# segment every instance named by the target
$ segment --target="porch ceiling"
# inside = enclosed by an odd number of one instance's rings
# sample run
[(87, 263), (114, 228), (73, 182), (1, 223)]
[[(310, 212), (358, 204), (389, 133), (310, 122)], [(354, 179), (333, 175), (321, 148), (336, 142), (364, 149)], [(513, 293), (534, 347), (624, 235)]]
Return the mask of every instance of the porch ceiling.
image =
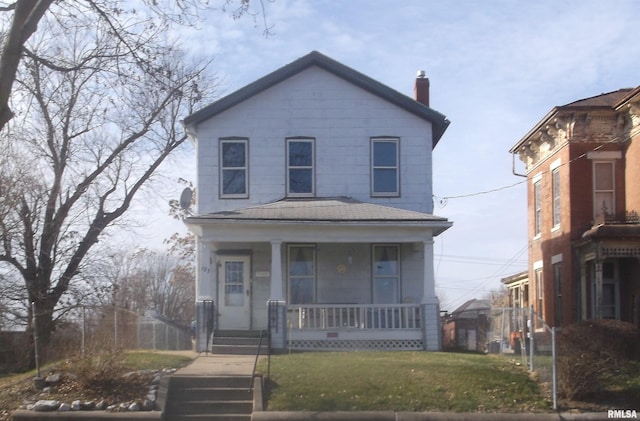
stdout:
[(236, 229), (240, 229), (244, 226), (251, 226), (255, 233), (258, 226), (262, 231), (286, 230), (292, 227), (303, 228), (309, 232), (320, 231), (329, 235), (331, 231), (352, 228), (352, 234), (359, 230), (375, 231), (379, 234), (384, 231), (409, 229), (421, 231), (421, 239), (428, 230), (434, 237), (453, 225), (447, 219), (430, 214), (367, 203), (343, 197), (336, 198), (286, 199), (262, 205), (229, 211), (224, 211), (193, 216), (185, 219), (185, 223), (201, 235), (203, 230), (215, 227), (216, 231), (232, 225)]

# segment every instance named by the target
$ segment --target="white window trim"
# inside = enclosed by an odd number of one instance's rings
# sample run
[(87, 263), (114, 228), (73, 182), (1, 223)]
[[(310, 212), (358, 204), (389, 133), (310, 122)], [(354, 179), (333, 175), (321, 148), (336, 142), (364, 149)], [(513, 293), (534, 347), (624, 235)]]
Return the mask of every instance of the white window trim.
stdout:
[(622, 151), (592, 151), (587, 153), (587, 159), (596, 160), (606, 160), (608, 161), (618, 159), (622, 159)]
[[(560, 184), (561, 179), (560, 176), (559, 159), (558, 164), (550, 169), (551, 175), (551, 185), (552, 193), (551, 197), (552, 211), (552, 219), (553, 225), (551, 229), (552, 232), (559, 230), (561, 225), (562, 219), (562, 194), (561, 196), (562, 190)], [(556, 198), (556, 193), (555, 186), (556, 177), (558, 177), (558, 194)], [(558, 207), (558, 216), (556, 210), (556, 199), (561, 201)], [(558, 222), (555, 221), (557, 215), (558, 219)]]
[[(542, 234), (542, 209), (543, 211), (542, 202), (542, 187), (541, 176), (539, 176), (536, 181), (533, 182), (533, 207), (534, 213), (533, 218), (534, 234), (533, 239), (535, 240), (540, 238)], [(540, 197), (539, 209), (540, 213), (540, 217), (539, 224), (537, 220), (538, 206), (536, 195), (536, 191), (539, 193)]]
[[(400, 197), (400, 139), (395, 137), (372, 137), (370, 145), (370, 169), (371, 197)], [(396, 163), (394, 167), (390, 167), (374, 166), (374, 151), (376, 142), (396, 143)], [(396, 170), (396, 188), (394, 192), (374, 192), (374, 175), (375, 169), (390, 169), (392, 168)]]
[(616, 160), (603, 160), (599, 159), (592, 161), (592, 189), (593, 217), (595, 218), (600, 214), (597, 213), (596, 192), (607, 192), (607, 190), (596, 190), (596, 172), (595, 168), (597, 164), (611, 164), (612, 176), (612, 184), (613, 184), (611, 192), (612, 194), (612, 208), (608, 214), (615, 214), (616, 210)]
[[(533, 263), (534, 278), (535, 282), (536, 290), (536, 304), (541, 305), (535, 310), (540, 312), (539, 316), (544, 320), (545, 315), (544, 312), (544, 279), (543, 262), (544, 261), (540, 260)], [(545, 329), (542, 327), (538, 327), (536, 322), (535, 332), (543, 331)], [(538, 278), (536, 273), (540, 273), (540, 281)]]
[[(286, 197), (315, 197), (316, 163), (315, 160), (316, 156), (315, 149), (315, 138), (309, 137), (287, 137), (286, 142), (285, 150), (286, 170), (285, 176), (286, 182)], [(289, 144), (292, 142), (306, 142), (311, 143), (312, 156), (311, 165), (309, 166), (298, 166), (290, 167), (289, 162)], [(290, 181), (289, 172), (290, 168), (303, 169), (311, 169), (311, 192), (298, 193), (290, 192)]]
[[(237, 198), (241, 199), (249, 197), (249, 147), (247, 138), (240, 138), (231, 137), (227, 138), (219, 138), (219, 147), (218, 151), (219, 157), (219, 197), (225, 199), (233, 199)], [(223, 143), (240, 143), (244, 144), (245, 150), (245, 161), (243, 167), (223, 167)], [(223, 174), (224, 170), (244, 170), (245, 174), (245, 193), (237, 194), (225, 194), (223, 190)]]

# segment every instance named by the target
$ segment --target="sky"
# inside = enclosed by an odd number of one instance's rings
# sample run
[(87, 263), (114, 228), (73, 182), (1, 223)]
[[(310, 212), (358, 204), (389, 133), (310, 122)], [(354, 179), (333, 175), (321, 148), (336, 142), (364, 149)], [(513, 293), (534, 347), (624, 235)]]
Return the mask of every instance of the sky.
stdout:
[[(212, 60), (211, 67), (223, 82), (222, 96), (230, 93), (314, 50), (316, 50), (411, 97), (417, 70), (424, 70), (430, 81), (431, 107), (452, 121), (433, 154), (434, 214), (451, 220), (454, 226), (436, 238), (434, 249), (436, 285), (443, 310), (452, 311), (470, 298), (484, 298), (501, 287), (501, 279), (527, 269), (527, 247), (526, 179), (513, 174), (514, 159), (508, 150), (554, 107), (615, 90), (640, 85), (640, 46), (637, 22), (640, 2), (634, 0), (506, 1), (358, 0), (252, 0), (256, 12), (264, 5), (266, 24), (272, 34), (265, 38), (263, 15), (235, 19), (220, 9), (224, 0), (211, 1), (212, 8), (202, 13), (197, 28), (184, 29), (179, 33), (184, 48), (194, 57)], [(170, 220), (166, 210), (145, 228), (147, 241), (153, 242), (169, 236), (168, 231), (187, 231), (179, 222)], [(171, 171), (184, 179), (194, 180), (194, 150), (185, 150), (170, 163)], [(182, 187), (168, 176), (164, 196), (177, 198)], [(515, 172), (524, 173), (524, 165), (515, 156)]]

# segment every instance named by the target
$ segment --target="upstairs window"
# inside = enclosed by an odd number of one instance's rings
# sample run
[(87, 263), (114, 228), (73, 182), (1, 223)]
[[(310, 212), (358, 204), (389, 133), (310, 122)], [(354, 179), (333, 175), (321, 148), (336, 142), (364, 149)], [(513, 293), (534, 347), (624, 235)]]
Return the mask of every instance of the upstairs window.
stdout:
[(533, 184), (534, 192), (534, 236), (538, 236), (541, 234), (542, 214), (542, 202), (541, 185), (541, 181), (539, 180)]
[(372, 140), (371, 155), (371, 176), (372, 196), (400, 196), (399, 183), (399, 140), (392, 138), (377, 138)]
[(308, 197), (314, 195), (314, 140), (307, 138), (287, 139), (287, 196), (292, 197)]
[(601, 215), (611, 215), (615, 213), (615, 203), (614, 199), (615, 195), (614, 161), (593, 161), (593, 183), (594, 189), (593, 193), (594, 201), (594, 219)]
[(220, 196), (223, 198), (248, 198), (248, 161), (247, 157), (248, 139), (220, 139)]
[(561, 222), (561, 208), (560, 185), (560, 173), (559, 168), (555, 168), (552, 172), (552, 195), (553, 205), (552, 203), (553, 227), (555, 228), (559, 227)]

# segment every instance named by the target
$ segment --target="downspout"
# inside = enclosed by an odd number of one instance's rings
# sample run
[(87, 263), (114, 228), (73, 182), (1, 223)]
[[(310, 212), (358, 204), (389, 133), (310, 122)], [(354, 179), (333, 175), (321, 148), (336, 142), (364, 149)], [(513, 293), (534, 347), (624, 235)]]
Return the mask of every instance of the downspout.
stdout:
[(512, 171), (513, 175), (527, 178), (527, 175), (523, 174), (520, 174), (516, 172), (515, 167), (515, 153), (512, 153)]

